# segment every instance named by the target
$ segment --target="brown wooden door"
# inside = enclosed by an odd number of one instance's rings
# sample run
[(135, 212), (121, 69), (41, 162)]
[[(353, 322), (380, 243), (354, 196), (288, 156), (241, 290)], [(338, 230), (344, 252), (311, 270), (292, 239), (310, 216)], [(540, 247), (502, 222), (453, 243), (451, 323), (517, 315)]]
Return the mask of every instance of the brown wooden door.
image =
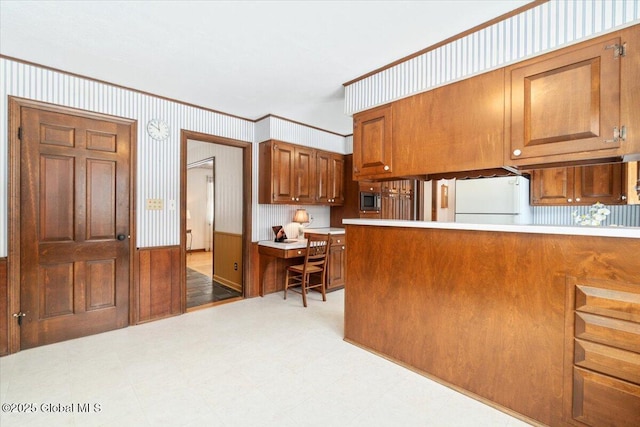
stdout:
[(619, 37), (556, 55), (545, 56), (544, 60), (533, 60), (522, 66), (516, 65), (506, 71), (511, 83), (510, 94), (507, 98), (507, 106), (511, 114), (511, 132), (508, 136), (511, 151), (508, 157), (512, 160), (618, 148), (621, 142), (614, 138), (614, 129), (620, 126), (620, 59), (609, 47), (620, 43)]
[(20, 287), (21, 311), (26, 314), (21, 324), (21, 345), (23, 349), (128, 326), (129, 304), (129, 205), (131, 129), (130, 125), (24, 107), (21, 111), (21, 139), (20, 261)]
[(566, 168), (551, 168), (534, 170), (532, 174), (531, 185), (531, 205), (556, 205), (569, 204), (573, 203), (574, 193), (574, 167), (568, 167)]
[(289, 203), (295, 200), (295, 174), (294, 147), (284, 143), (274, 142), (272, 148), (272, 186), (273, 190), (272, 195), (272, 202), (278, 202)]
[(296, 203), (303, 203), (310, 204), (315, 202), (315, 150), (309, 148), (299, 147), (296, 146), (294, 151), (295, 167), (295, 183), (294, 190)]
[(318, 151), (316, 155), (316, 201), (319, 203), (329, 203), (329, 199), (331, 198), (331, 153)]
[(625, 169), (621, 163), (610, 164), (594, 165), (575, 168), (575, 202), (581, 204), (586, 204), (590, 205), (599, 202), (605, 204), (623, 204), (627, 202), (623, 197), (623, 184), (626, 180), (624, 173)]
[(330, 160), (331, 164), (330, 171), (330, 180), (329, 178), (330, 189), (329, 194), (332, 204), (337, 205), (343, 205), (345, 200), (344, 191), (344, 167), (345, 163), (344, 156), (337, 154), (332, 154)]
[(329, 275), (327, 289), (332, 290), (345, 286), (346, 255), (346, 244), (344, 235), (332, 237), (332, 243), (329, 250), (329, 256), (328, 273)]
[(387, 175), (392, 172), (392, 109), (391, 105), (365, 111), (354, 116), (353, 155), (353, 177), (355, 181), (369, 176)]

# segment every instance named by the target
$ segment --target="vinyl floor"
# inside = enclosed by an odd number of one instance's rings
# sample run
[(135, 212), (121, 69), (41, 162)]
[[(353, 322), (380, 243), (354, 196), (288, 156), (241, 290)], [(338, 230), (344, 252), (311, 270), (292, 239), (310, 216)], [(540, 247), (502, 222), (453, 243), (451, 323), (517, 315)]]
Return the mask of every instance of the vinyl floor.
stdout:
[(353, 345), (343, 341), (344, 290), (329, 293), (325, 303), (319, 294), (310, 293), (308, 308), (303, 308), (301, 298), (296, 295), (284, 300), (282, 293), (242, 300), (189, 312), (183, 315), (82, 338), (26, 350), (0, 358), (0, 423), (1, 427), (62, 426), (131, 426), (308, 427), (485, 426), (512, 427), (528, 425), (519, 420)]

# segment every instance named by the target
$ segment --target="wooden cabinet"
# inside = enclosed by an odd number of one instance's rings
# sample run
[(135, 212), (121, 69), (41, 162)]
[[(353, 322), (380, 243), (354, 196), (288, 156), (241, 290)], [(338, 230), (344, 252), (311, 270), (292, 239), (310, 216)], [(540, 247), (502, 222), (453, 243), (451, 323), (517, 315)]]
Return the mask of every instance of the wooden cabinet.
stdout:
[(344, 202), (343, 180), (344, 170), (344, 156), (311, 148), (274, 140), (270, 140), (260, 144), (260, 162), (259, 203), (306, 204), (333, 204), (338, 205)]
[(626, 164), (616, 163), (598, 165), (575, 167), (538, 169), (533, 171), (531, 182), (531, 205), (589, 205), (599, 202), (605, 204), (625, 204), (627, 200), (625, 184), (626, 180)]
[(503, 166), (504, 100), (504, 70), (500, 69), (473, 77), (400, 100), (393, 103), (393, 176), (403, 177), (420, 175), (499, 168)]
[(393, 135), (392, 128), (393, 118), (391, 104), (354, 115), (353, 122), (354, 131), (353, 136), (353, 174), (354, 180), (369, 178), (390, 176), (393, 172), (392, 151)]
[(315, 150), (305, 147), (295, 146), (294, 151), (294, 184), (293, 184), (295, 199), (295, 203), (310, 204), (314, 203), (316, 195), (315, 178)]
[(331, 236), (329, 254), (329, 258), (327, 284), (327, 290), (330, 291), (342, 288), (345, 286), (346, 256), (346, 234), (337, 234)]
[(584, 43), (507, 67), (505, 79), (505, 127), (506, 143), (505, 164), (520, 165), (613, 157), (619, 154), (623, 131), (620, 114), (621, 62), (626, 59), (618, 54), (615, 47), (623, 45), (620, 36), (588, 43)]
[(413, 210), (413, 184), (411, 180), (398, 180), (383, 182), (381, 186), (381, 219), (396, 219), (409, 220), (414, 219)]
[(344, 156), (334, 153), (318, 151), (316, 157), (316, 203), (335, 205), (342, 205), (344, 202), (344, 164), (345, 166)]
[(582, 279), (568, 277), (567, 288), (571, 306), (567, 313), (569, 329), (567, 336), (569, 353), (567, 357), (568, 376), (565, 380), (569, 390), (567, 394), (566, 416), (589, 426), (635, 426), (640, 424), (640, 288), (635, 284), (613, 281)]

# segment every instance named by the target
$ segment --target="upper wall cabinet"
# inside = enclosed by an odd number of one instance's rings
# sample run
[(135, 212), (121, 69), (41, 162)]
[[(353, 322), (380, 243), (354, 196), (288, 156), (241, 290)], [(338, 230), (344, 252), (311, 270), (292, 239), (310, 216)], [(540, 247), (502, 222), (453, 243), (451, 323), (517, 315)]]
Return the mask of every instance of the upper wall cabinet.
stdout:
[(620, 114), (621, 62), (625, 60), (621, 55), (622, 41), (617, 37), (588, 44), (581, 44), (506, 68), (505, 98), (506, 116), (505, 131), (508, 141), (504, 163), (518, 166), (527, 164), (559, 162), (592, 158), (618, 156), (625, 130)]
[(344, 156), (334, 153), (318, 151), (316, 155), (316, 203), (335, 205), (342, 205), (344, 202), (344, 167), (345, 163)]
[(354, 115), (353, 124), (354, 128), (353, 141), (353, 179), (358, 180), (375, 177), (383, 178), (391, 175), (393, 171), (392, 158), (392, 139), (393, 135), (392, 128), (392, 108), (390, 104)]
[(598, 202), (609, 205), (627, 203), (627, 192), (625, 187), (627, 164), (616, 163), (587, 166), (537, 169), (533, 171), (531, 182), (531, 205), (590, 205)]
[(500, 69), (425, 92), (393, 103), (393, 155), (395, 176), (407, 176), (497, 168), (502, 166), (504, 119), (504, 70)]
[(306, 147), (274, 140), (270, 140), (260, 144), (260, 158), (259, 203), (266, 204), (319, 204), (338, 205), (344, 202), (343, 190), (344, 156), (336, 153), (331, 153)]

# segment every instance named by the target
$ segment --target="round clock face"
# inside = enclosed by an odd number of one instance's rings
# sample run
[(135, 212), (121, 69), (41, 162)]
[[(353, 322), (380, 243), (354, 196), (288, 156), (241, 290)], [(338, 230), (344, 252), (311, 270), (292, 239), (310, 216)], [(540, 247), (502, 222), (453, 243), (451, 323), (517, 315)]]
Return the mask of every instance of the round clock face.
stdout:
[(151, 138), (158, 140), (162, 140), (166, 139), (169, 135), (169, 128), (168, 124), (164, 121), (159, 119), (153, 119), (148, 122), (147, 127), (147, 131)]

